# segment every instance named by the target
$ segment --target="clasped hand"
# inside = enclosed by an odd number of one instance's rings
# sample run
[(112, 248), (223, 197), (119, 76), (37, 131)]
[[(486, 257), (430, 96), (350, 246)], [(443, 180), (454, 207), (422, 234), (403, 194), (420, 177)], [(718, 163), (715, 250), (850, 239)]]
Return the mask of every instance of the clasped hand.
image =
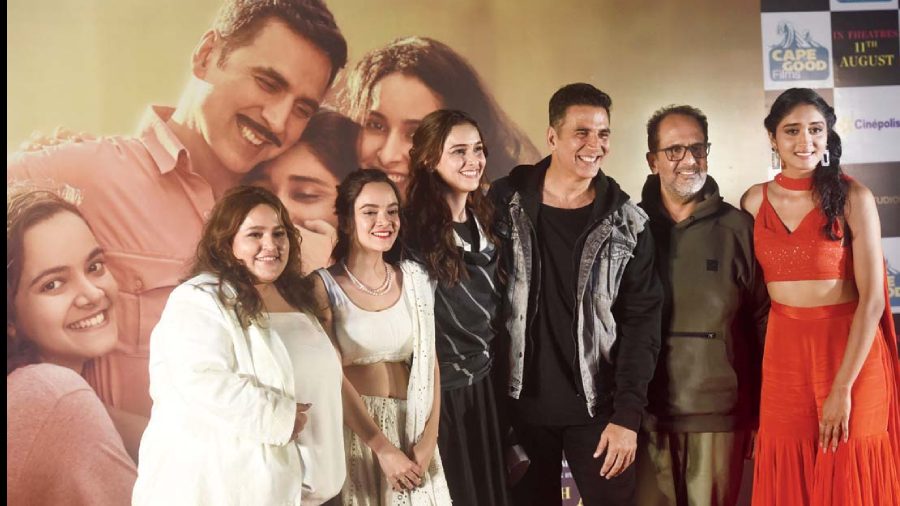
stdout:
[(420, 466), (397, 448), (391, 444), (387, 444), (383, 450), (375, 453), (380, 466), (390, 485), (396, 491), (411, 490), (421, 485), (423, 471)]

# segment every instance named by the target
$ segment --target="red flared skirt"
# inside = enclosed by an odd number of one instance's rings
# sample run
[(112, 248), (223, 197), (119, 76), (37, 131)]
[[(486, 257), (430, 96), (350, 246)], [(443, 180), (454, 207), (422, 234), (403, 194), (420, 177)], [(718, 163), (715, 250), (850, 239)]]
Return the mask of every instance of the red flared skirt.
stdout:
[(807, 505), (862, 506), (900, 505), (900, 441), (897, 397), (898, 381), (897, 346), (892, 325), (882, 319), (870, 351), (851, 391), (851, 411), (848, 443), (840, 442), (836, 452), (823, 452), (818, 446), (818, 421), (845, 351), (856, 302), (811, 308), (797, 308), (772, 302), (764, 352), (759, 434), (757, 440), (752, 503), (756, 506), (803, 506)]

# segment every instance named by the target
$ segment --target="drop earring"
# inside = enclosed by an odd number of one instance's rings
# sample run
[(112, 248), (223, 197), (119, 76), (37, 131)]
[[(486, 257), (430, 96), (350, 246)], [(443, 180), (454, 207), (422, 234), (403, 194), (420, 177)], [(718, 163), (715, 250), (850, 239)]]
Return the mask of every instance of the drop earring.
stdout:
[(829, 150), (826, 149), (823, 153), (822, 159), (821, 162), (821, 166), (827, 167), (830, 166), (830, 154)]
[(781, 161), (777, 151), (774, 147), (771, 150), (771, 158), (772, 170), (781, 170)]

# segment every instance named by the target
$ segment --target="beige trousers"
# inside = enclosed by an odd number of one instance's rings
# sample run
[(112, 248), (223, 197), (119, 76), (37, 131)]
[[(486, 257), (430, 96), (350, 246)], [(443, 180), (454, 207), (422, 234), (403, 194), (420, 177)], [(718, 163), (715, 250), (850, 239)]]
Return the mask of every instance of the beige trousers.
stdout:
[(641, 433), (636, 460), (637, 483), (636, 504), (642, 506), (731, 506), (736, 505), (739, 496), (745, 457), (752, 442), (751, 431), (710, 433), (665, 433), (661, 432)]

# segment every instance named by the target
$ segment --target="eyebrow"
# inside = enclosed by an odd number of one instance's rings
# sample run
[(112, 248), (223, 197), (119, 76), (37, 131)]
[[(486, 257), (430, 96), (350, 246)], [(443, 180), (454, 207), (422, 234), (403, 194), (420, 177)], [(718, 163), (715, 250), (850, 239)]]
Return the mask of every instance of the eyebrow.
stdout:
[[(792, 123), (783, 125), (783, 128), (800, 126), (802, 124), (799, 122), (794, 122), (796, 123)], [(811, 125), (820, 126), (825, 124), (825, 122), (823, 121), (816, 121), (808, 123)]]
[[(242, 229), (244, 231), (250, 231), (265, 230), (268, 228), (267, 227), (260, 225), (256, 225)], [(272, 230), (276, 230), (285, 228), (284, 226), (280, 224), (272, 228)]]
[[(272, 67), (264, 67), (258, 66), (251, 69), (255, 72), (261, 74), (274, 81), (279, 88), (283, 90), (290, 88), (290, 84), (283, 75)], [(299, 100), (309, 106), (315, 111), (318, 110), (320, 105), (318, 101), (308, 97), (300, 97)]]
[[(361, 206), (360, 205), (360, 209), (371, 208), (377, 208), (382, 207), (377, 204), (368, 203)], [(393, 202), (387, 206), (388, 208), (395, 207), (399, 207), (399, 203), (395, 202)]]
[[(422, 119), (406, 119), (402, 121), (402, 125), (409, 127), (416, 127), (422, 123)], [(374, 116), (383, 121), (387, 121), (387, 117), (382, 113), (373, 109), (368, 110), (368, 115), (367, 119)]]
[(477, 141), (479, 142), (468, 144), (470, 143), (461, 143), (452, 145), (447, 149), (453, 149), (459, 147), (466, 147), (471, 146), (476, 147), (480, 145), (483, 145), (483, 141)]
[[(64, 272), (70, 269), (68, 266), (56, 266), (40, 272), (34, 277), (29, 285), (29, 288), (33, 287), (41, 280), (47, 276)], [(104, 252), (103, 248), (98, 246), (87, 256), (87, 261), (93, 260), (95, 258), (102, 255)]]
[(297, 175), (288, 175), (289, 182), (294, 183), (309, 183), (318, 184), (324, 186), (329, 186), (327, 182), (321, 179), (309, 176)]

